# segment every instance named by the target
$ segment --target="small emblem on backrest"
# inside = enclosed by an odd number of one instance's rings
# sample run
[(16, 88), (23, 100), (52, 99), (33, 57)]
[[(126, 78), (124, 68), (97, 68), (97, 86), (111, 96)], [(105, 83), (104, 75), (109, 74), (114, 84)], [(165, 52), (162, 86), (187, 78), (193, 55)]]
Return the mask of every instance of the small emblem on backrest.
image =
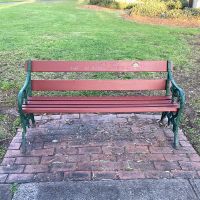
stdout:
[(139, 63), (138, 62), (134, 62), (133, 64), (132, 62), (132, 66), (135, 68), (138, 68), (139, 67)]

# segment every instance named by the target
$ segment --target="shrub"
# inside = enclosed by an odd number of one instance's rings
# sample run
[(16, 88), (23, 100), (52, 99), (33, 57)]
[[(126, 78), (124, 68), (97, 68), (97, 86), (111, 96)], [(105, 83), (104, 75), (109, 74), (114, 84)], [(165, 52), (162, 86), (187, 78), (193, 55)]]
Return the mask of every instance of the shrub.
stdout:
[(118, 8), (121, 9), (127, 9), (127, 7), (129, 4), (127, 2), (123, 1), (117, 1), (118, 5)]
[(90, 0), (89, 3), (89, 4), (94, 5), (98, 5), (101, 1), (102, 0)]
[(181, 1), (177, 0), (167, 0), (166, 3), (168, 9), (170, 10), (175, 9), (179, 9), (183, 8), (183, 5)]
[(135, 4), (131, 3), (129, 4), (124, 8), (127, 9), (132, 9), (134, 5)]
[(171, 10), (166, 13), (166, 17), (169, 18), (200, 18), (200, 9), (188, 8), (184, 8), (186, 9), (181, 10), (183, 9), (177, 9)]
[(200, 8), (185, 8), (184, 11), (185, 14), (189, 16), (191, 16), (200, 17)]
[(189, 5), (189, 1), (187, 0), (180, 0), (182, 4), (183, 9), (184, 7), (188, 7)]
[(176, 0), (142, 0), (139, 2), (134, 4), (131, 11), (130, 10), (130, 15), (139, 15), (152, 17), (171, 18), (200, 18), (200, 9), (194, 8), (184, 8), (183, 10), (184, 5), (184, 1)]
[(118, 2), (113, 1), (110, 5), (107, 6), (107, 7), (115, 9), (120, 9), (120, 7), (118, 3)]
[(130, 11), (130, 15), (137, 15), (153, 17), (170, 18), (200, 18), (200, 9), (194, 8), (184, 8), (184, 7), (186, 0), (140, 0), (136, 3), (128, 3), (124, 1), (126, 0), (90, 0), (90, 4), (102, 6), (117, 9), (129, 9)]
[[(89, 3), (89, 4), (102, 6), (116, 9), (127, 9), (127, 8), (130, 4), (124, 1), (107, 0), (90, 0)], [(130, 6), (129, 8), (131, 8)]]
[(112, 5), (114, 1), (112, 0), (90, 0), (90, 2), (89, 3), (93, 5), (98, 5), (108, 7), (110, 7), (111, 3)]
[(166, 14), (166, 18), (182, 18), (180, 17), (185, 18), (184, 13), (183, 15), (183, 10), (179, 9), (172, 9), (174, 10), (169, 10)]
[(131, 15), (135, 14), (138, 15), (153, 17), (159, 17), (163, 15), (167, 10), (167, 6), (164, 1), (158, 0), (144, 0), (140, 2), (133, 5), (132, 12), (131, 10)]

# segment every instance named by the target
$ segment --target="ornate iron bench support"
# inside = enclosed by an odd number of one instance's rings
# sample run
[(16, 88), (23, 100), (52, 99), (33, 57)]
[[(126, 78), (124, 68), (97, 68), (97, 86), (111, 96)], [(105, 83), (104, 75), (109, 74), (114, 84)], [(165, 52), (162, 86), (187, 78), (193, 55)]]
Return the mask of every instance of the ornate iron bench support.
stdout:
[(22, 132), (22, 149), (24, 153), (26, 150), (26, 128), (29, 127), (30, 127), (30, 119), (32, 122), (32, 124), (35, 124), (34, 115), (31, 113), (28, 114), (23, 112), (22, 109), (22, 107), (23, 103), (27, 104), (27, 98), (32, 95), (31, 86), (31, 61), (28, 61), (27, 64), (27, 73), (25, 82), (18, 95), (18, 110), (20, 117), (20, 119), (23, 131)]
[(174, 147), (177, 148), (178, 148), (179, 144), (178, 131), (178, 129), (181, 119), (185, 103), (185, 94), (183, 90), (177, 85), (173, 77), (172, 72), (172, 62), (170, 61), (168, 61), (168, 74), (166, 90), (166, 95), (170, 95), (170, 92), (172, 97), (172, 102), (175, 102), (179, 104), (179, 108), (177, 112), (163, 112), (161, 118), (161, 122), (163, 122), (164, 118), (167, 117), (168, 121), (168, 125), (172, 124), (173, 128), (174, 138)]

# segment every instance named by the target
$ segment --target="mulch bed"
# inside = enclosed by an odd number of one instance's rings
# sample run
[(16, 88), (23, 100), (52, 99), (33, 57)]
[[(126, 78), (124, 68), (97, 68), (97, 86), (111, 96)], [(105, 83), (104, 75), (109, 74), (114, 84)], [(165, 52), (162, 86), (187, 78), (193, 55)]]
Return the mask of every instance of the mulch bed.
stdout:
[(98, 11), (121, 11), (122, 13), (121, 15), (123, 19), (128, 20), (134, 21), (139, 23), (148, 24), (163, 25), (176, 26), (181, 27), (196, 28), (200, 27), (200, 18), (199, 20), (197, 19), (170, 19), (154, 18), (145, 16), (141, 16), (133, 15), (135, 16), (130, 16), (126, 13), (121, 10), (119, 10), (108, 8), (103, 7), (95, 5), (85, 5), (81, 7), (83, 8), (90, 9)]
[(200, 27), (200, 20), (196, 19), (171, 19), (153, 18), (144, 16), (140, 16), (134, 15), (135, 16), (130, 16), (126, 14), (124, 14), (121, 16), (125, 19), (129, 20), (133, 20), (140, 23), (149, 24), (164, 25), (175, 26), (182, 27), (186, 27), (191, 28)]

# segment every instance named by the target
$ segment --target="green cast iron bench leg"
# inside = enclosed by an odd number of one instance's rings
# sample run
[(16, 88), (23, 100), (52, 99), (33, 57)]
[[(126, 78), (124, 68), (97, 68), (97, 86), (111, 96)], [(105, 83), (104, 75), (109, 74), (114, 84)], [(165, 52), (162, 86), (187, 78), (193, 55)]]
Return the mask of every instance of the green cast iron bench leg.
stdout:
[(22, 129), (22, 152), (24, 152), (25, 154), (26, 150), (26, 137), (27, 127), (31, 127), (30, 126), (29, 120), (31, 120), (32, 124), (32, 126), (35, 126), (35, 121), (34, 116), (32, 113), (27, 115), (21, 114), (20, 117)]
[(170, 95), (170, 91), (171, 89), (172, 101), (172, 102), (177, 101), (175, 102), (179, 103), (179, 108), (177, 112), (176, 113), (170, 112), (163, 112), (161, 116), (161, 123), (163, 122), (164, 118), (168, 117), (168, 125), (172, 124), (173, 126), (172, 131), (173, 129), (174, 137), (174, 147), (177, 148), (178, 148), (179, 145), (178, 130), (182, 115), (185, 103), (185, 94), (183, 90), (177, 85), (173, 77), (172, 72), (172, 62), (170, 61), (167, 62), (167, 67), (168, 73), (166, 87), (166, 96)]
[(168, 124), (169, 126), (172, 122), (173, 128), (172, 128), (174, 135), (174, 144), (173, 144), (175, 149), (177, 149), (179, 146), (179, 138), (178, 131), (181, 119), (182, 112), (181, 114), (180, 109), (178, 112), (174, 114), (172, 113), (167, 112), (163, 112), (161, 116), (160, 122), (163, 123), (163, 121), (167, 116), (168, 120)]
[(20, 115), (21, 124), (22, 128), (22, 151), (25, 152), (26, 150), (26, 135), (27, 127), (31, 126), (30, 125), (29, 121), (31, 120), (33, 126), (35, 126), (35, 121), (33, 113), (29, 113), (29, 114), (24, 113), (22, 109), (22, 105), (27, 103), (27, 98), (32, 95), (31, 82), (31, 66), (32, 62), (30, 59), (27, 63), (27, 74), (25, 82), (22, 88), (19, 92), (18, 97), (18, 111)]

